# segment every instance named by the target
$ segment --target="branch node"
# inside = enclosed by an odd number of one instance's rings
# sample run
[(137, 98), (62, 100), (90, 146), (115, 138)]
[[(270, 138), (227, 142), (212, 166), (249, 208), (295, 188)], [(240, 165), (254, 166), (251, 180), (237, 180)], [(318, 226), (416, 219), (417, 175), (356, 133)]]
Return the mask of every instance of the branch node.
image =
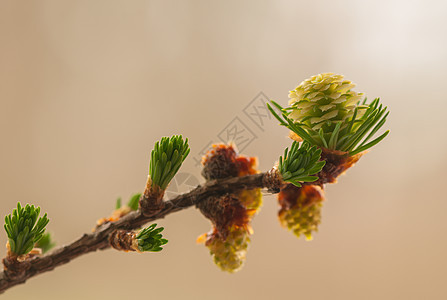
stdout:
[(7, 257), (3, 259), (4, 270), (4, 274), (7, 279), (11, 281), (17, 281), (22, 279), (25, 275), (27, 270), (31, 267), (31, 262), (30, 264), (29, 260), (19, 261), (17, 256), (10, 256), (8, 255)]
[(262, 179), (262, 182), (263, 186), (267, 188), (269, 193), (278, 193), (283, 185), (284, 185), (284, 181), (282, 180), (281, 176), (278, 171), (277, 167), (275, 167), (266, 172)]

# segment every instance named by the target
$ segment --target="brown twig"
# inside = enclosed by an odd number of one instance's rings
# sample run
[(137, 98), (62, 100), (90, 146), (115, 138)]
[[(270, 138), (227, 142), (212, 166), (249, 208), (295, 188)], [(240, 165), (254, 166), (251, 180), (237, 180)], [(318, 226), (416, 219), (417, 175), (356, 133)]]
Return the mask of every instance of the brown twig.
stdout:
[(173, 199), (165, 202), (161, 210), (151, 215), (146, 211), (144, 213), (139, 210), (128, 214), (117, 221), (105, 223), (98, 227), (93, 233), (85, 234), (80, 238), (69, 245), (63, 246), (42, 257), (36, 257), (27, 261), (27, 267), (19, 275), (9, 276), (7, 270), (0, 273), (0, 293), (18, 284), (24, 283), (27, 279), (51, 270), (61, 265), (68, 263), (73, 259), (84, 254), (98, 250), (103, 250), (110, 247), (109, 238), (114, 231), (120, 229), (130, 230), (139, 228), (145, 224), (152, 221), (163, 218), (167, 215), (184, 209), (192, 206), (204, 199), (210, 197), (223, 195), (227, 193), (234, 193), (244, 189), (267, 188), (271, 191), (276, 191), (279, 187), (275, 185), (275, 181), (270, 179), (271, 174), (267, 173), (259, 173), (261, 174), (250, 175), (242, 177), (233, 177), (226, 179), (208, 181), (205, 185), (200, 185), (191, 191), (187, 193), (180, 195)]

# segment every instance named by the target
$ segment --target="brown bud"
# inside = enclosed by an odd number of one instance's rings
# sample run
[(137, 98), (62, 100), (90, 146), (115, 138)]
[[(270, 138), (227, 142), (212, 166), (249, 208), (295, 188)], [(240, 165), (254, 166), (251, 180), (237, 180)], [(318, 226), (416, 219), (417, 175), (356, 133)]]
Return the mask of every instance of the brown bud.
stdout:
[(332, 150), (324, 148), (320, 148), (322, 149), (321, 159), (326, 161), (326, 163), (322, 170), (318, 174), (319, 180), (311, 184), (321, 186), (327, 183), (335, 183), (338, 176), (342, 174), (356, 163), (365, 152), (362, 152), (352, 156), (349, 156), (348, 152), (344, 152), (336, 150)]
[(109, 241), (111, 246), (116, 249), (122, 251), (136, 251), (135, 249), (136, 233), (132, 231), (122, 230), (115, 230), (110, 236)]
[(203, 168), (202, 172), (202, 176), (209, 180), (217, 179), (221, 179), (229, 177), (234, 177), (238, 176), (239, 170), (236, 158), (236, 151), (233, 145), (217, 144), (219, 145), (213, 145), (211, 150), (209, 150), (202, 160)]
[(20, 280), (26, 273), (26, 272), (31, 266), (29, 259), (24, 259), (19, 261), (18, 256), (10, 255), (9, 251), (8, 250), (8, 255), (2, 260), (4, 267), (4, 276), (11, 280)]
[(139, 206), (142, 213), (147, 217), (152, 216), (156, 214), (162, 210), (164, 206), (163, 197), (165, 191), (157, 185), (153, 184), (151, 179), (152, 178), (148, 177), (145, 190), (139, 201)]
[(218, 197), (210, 197), (196, 204), (196, 207), (199, 208), (203, 215), (212, 222), (218, 234), (225, 239), (231, 226), (234, 225), (241, 227), (245, 227), (249, 221), (249, 216), (247, 210), (240, 202), (236, 196), (227, 193), (226, 195)]

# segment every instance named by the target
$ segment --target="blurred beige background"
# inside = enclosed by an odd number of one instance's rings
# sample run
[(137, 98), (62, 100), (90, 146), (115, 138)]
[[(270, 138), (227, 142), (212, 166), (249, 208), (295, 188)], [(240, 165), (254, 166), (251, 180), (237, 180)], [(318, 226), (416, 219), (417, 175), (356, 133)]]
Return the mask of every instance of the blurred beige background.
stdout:
[[(249, 145), (245, 140), (244, 153), (259, 156), (261, 170), (268, 170), (289, 142), (286, 130), (267, 118), (251, 120), (247, 114), (264, 95), (285, 104), (288, 92), (309, 76), (323, 72), (342, 73), (371, 98), (378, 97), (392, 110), (387, 125), (392, 133), (333, 186), (328, 186), (320, 231), (312, 242), (299, 239), (280, 227), (276, 217), (276, 197), (266, 196), (263, 209), (254, 222), (255, 231), (245, 268), (234, 276), (224, 273), (214, 266), (205, 247), (195, 243), (196, 237), (210, 229), (209, 222), (193, 208), (162, 219), (169, 242), (162, 253), (139, 255), (108, 251), (86, 255), (54, 271), (36, 277), (2, 295), (4, 299), (120, 299), (124, 297), (151, 299), (447, 299), (447, 232), (445, 183), (447, 162), (445, 70), (447, 66), (447, 2), (443, 1), (132, 1), (0, 1), (0, 123), (1, 141), (0, 170), (1, 216), (10, 213), (18, 201), (39, 204), (50, 216), (49, 228), (59, 244), (67, 243), (92, 229), (97, 219), (110, 213), (118, 196), (127, 197), (142, 190), (147, 175), (149, 152), (156, 140), (162, 136), (180, 133), (190, 138), (192, 153), (180, 171), (202, 181), (196, 161), (209, 142), (226, 135), (240, 121), (248, 128)], [(171, 192), (187, 190), (187, 184), (181, 184)], [(0, 245), (7, 241), (2, 231)]]

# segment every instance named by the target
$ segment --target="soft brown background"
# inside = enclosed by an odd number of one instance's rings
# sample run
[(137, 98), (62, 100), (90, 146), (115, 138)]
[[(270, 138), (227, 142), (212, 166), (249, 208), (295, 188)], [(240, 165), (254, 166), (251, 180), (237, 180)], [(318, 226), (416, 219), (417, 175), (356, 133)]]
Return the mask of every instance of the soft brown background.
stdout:
[[(285, 136), (287, 131), (268, 120), (261, 131), (242, 112), (259, 91), (285, 105), (288, 92), (307, 77), (322, 72), (339, 72), (357, 83), (356, 91), (364, 91), (370, 98), (379, 97), (392, 110), (387, 125), (392, 133), (333, 186), (328, 187), (320, 231), (312, 243), (299, 239), (280, 227), (276, 217), (275, 197), (267, 195), (262, 212), (254, 221), (255, 232), (244, 270), (234, 275), (225, 274), (213, 265), (205, 247), (195, 243), (195, 238), (211, 226), (194, 208), (172, 215), (158, 223), (165, 225), (169, 243), (161, 253), (138, 255), (109, 250), (84, 256), (52, 272), (36, 277), (4, 294), (3, 299), (115, 299), (239, 299), (447, 299), (447, 233), (445, 184), (447, 161), (446, 116), (447, 6), (445, 1), (127, 1), (0, 1), (0, 130), (1, 134), (0, 177), (1, 216), (10, 213), (18, 201), (40, 205), (50, 216), (49, 228), (59, 244), (67, 243), (92, 229), (97, 219), (110, 213), (118, 196), (128, 197), (143, 188), (147, 174), (149, 154), (155, 141), (162, 136), (180, 133), (190, 138), (191, 155), (181, 170), (200, 179), (200, 168), (194, 165), (200, 151), (237, 115), (258, 136), (243, 152), (259, 156), (262, 171), (270, 168), (289, 141)], [(0, 245), (7, 241), (2, 232)]]

